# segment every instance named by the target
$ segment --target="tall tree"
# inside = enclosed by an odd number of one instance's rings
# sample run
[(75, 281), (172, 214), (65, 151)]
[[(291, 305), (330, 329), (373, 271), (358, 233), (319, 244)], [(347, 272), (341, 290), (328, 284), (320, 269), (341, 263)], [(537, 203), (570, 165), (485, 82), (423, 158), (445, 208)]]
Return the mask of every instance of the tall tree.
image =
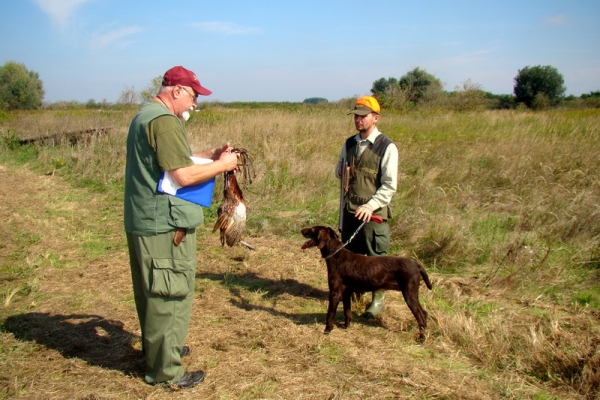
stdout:
[(133, 105), (139, 103), (140, 99), (140, 95), (136, 92), (134, 87), (132, 86), (130, 87), (125, 87), (123, 91), (121, 93), (117, 101), (118, 104), (129, 105)]
[(403, 92), (406, 94), (407, 100), (416, 104), (436, 98), (442, 91), (443, 86), (440, 80), (433, 75), (422, 69), (417, 67), (400, 78), (399, 84)]
[(383, 108), (401, 109), (406, 101), (405, 97), (402, 92), (397, 79), (392, 77), (385, 79), (383, 77), (373, 83), (371, 90), (372, 95), (377, 99)]
[(397, 79), (392, 77), (387, 79), (386, 79), (382, 77), (378, 80), (374, 82), (372, 87), (371, 92), (373, 96), (377, 97), (383, 94), (387, 91), (388, 91), (390, 87), (393, 87), (398, 85), (398, 81)]
[(28, 71), (23, 64), (10, 61), (0, 67), (0, 109), (11, 110), (15, 110), (19, 109), (26, 110), (36, 109), (41, 107), (44, 94), (43, 83), (39, 78), (38, 72)]
[(517, 102), (524, 102), (529, 108), (546, 101), (553, 105), (557, 104), (562, 98), (566, 90), (563, 77), (556, 68), (549, 66), (538, 66), (531, 67), (527, 66), (519, 71), (517, 75), (514, 79), (514, 92)]
[(162, 75), (154, 78), (152, 80), (145, 89), (140, 92), (140, 96), (142, 101), (147, 102), (151, 101), (158, 93), (162, 84), (163, 77)]

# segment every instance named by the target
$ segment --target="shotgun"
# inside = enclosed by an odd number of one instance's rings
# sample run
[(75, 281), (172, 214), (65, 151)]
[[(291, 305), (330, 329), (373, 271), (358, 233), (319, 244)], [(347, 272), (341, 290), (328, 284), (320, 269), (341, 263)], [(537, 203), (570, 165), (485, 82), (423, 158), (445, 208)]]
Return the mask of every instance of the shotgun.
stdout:
[(339, 225), (338, 227), (340, 232), (342, 232), (344, 220), (345, 199), (345, 195), (348, 189), (349, 175), (347, 160), (345, 156), (341, 161), (340, 172), (340, 190), (339, 213)]

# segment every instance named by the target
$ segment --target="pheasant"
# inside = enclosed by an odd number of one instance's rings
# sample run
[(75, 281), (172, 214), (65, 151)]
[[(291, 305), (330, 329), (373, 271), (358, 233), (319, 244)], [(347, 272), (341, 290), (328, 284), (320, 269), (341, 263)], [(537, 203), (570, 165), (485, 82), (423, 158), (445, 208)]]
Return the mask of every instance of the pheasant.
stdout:
[[(246, 206), (244, 201), (243, 194), (237, 182), (235, 171), (229, 171), (224, 173), (224, 188), (223, 192), (224, 198), (217, 211), (218, 218), (213, 228), (213, 233), (220, 228), (220, 238), (222, 246), (226, 243), (230, 248), (239, 242), (250, 249), (255, 250), (255, 248), (242, 240), (242, 235), (245, 227), (246, 219)], [(243, 159), (244, 177), (246, 179), (249, 158), (245, 151), (240, 153), (241, 158)]]

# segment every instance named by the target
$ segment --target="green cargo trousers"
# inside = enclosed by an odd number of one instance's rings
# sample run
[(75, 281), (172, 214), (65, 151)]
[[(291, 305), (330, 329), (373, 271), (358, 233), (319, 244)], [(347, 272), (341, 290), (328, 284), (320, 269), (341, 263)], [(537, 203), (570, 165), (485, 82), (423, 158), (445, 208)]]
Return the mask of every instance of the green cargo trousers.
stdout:
[[(371, 256), (381, 256), (386, 255), (390, 245), (390, 228), (387, 222), (378, 223), (371, 221), (365, 224), (362, 229), (358, 232), (354, 238), (345, 248), (355, 253)], [(344, 243), (351, 237), (362, 222), (345, 208), (344, 211), (344, 225), (342, 235), (342, 240)]]
[(127, 232), (134, 297), (142, 334), (142, 344), (146, 360), (146, 370), (145, 381), (149, 383), (176, 381), (182, 377), (185, 371), (182, 366), (180, 354), (188, 331), (195, 285), (196, 259), (196, 229), (188, 229), (186, 235), (178, 246), (174, 245), (173, 239), (175, 231), (153, 236), (139, 236)]

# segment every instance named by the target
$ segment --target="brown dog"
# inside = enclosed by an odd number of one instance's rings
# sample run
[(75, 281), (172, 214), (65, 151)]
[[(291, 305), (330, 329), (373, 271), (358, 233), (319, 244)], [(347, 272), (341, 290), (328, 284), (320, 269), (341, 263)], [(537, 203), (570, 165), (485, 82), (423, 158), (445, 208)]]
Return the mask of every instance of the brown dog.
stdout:
[(301, 248), (305, 249), (315, 246), (321, 251), (322, 257), (326, 259), (329, 290), (329, 302), (326, 321), (326, 327), (324, 333), (328, 333), (332, 330), (335, 316), (339, 302), (343, 300), (343, 305), (345, 321), (344, 328), (349, 327), (351, 320), (351, 298), (353, 293), (360, 293), (369, 292), (381, 289), (401, 291), (406, 302), (417, 321), (420, 332), (420, 338), (424, 339), (424, 333), (427, 323), (427, 313), (420, 304), (418, 297), (420, 280), (422, 279), (431, 291), (432, 286), (427, 273), (421, 265), (415, 261), (404, 257), (382, 256), (367, 256), (356, 254), (344, 248), (339, 250), (342, 244), (334, 230), (324, 226), (313, 226), (315, 227), (302, 229), (301, 233), (304, 237), (309, 239)]

